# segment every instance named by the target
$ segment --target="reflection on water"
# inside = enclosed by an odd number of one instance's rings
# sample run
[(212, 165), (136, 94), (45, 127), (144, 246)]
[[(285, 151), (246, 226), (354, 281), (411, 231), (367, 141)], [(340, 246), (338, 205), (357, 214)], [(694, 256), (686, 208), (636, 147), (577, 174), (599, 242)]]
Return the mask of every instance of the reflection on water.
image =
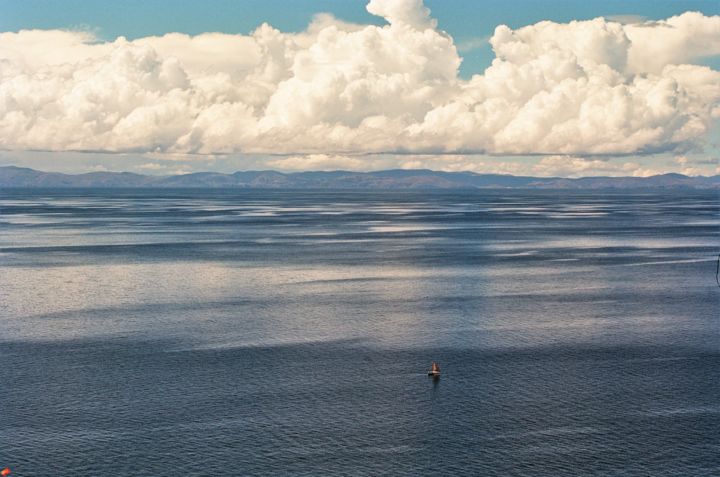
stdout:
[[(0, 191), (0, 333), (1, 381), (0, 464), (10, 463), (19, 475), (118, 475), (118, 464), (126, 475), (508, 475), (713, 475), (720, 466), (719, 450), (720, 295), (714, 281), (720, 208), (714, 193), (606, 194), (500, 191), (461, 192), (161, 191), (17, 191)], [(441, 362), (443, 379), (431, 380), (425, 373), (432, 359)]]

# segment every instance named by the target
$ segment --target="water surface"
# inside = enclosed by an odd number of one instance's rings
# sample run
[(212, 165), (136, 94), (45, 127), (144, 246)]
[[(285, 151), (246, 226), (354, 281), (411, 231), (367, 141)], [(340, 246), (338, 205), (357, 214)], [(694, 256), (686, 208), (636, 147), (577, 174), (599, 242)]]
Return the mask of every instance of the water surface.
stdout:
[[(521, 191), (393, 192), (138, 190), (0, 190), (0, 466), (10, 466), (18, 476), (181, 475), (265, 475), (720, 476), (720, 291), (714, 281), (720, 207), (716, 193), (705, 192), (646, 194)], [(433, 383), (424, 373), (433, 359), (441, 363), (444, 377)]]

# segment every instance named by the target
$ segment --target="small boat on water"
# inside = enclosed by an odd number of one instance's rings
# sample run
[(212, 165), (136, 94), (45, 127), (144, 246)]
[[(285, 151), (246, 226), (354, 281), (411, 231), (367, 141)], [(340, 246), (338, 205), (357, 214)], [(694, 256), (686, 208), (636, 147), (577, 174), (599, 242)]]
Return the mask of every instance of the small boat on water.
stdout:
[(429, 372), (428, 370), (428, 376), (435, 377), (435, 378), (440, 377), (440, 369), (439, 365), (435, 362), (433, 361), (431, 365), (431, 368)]

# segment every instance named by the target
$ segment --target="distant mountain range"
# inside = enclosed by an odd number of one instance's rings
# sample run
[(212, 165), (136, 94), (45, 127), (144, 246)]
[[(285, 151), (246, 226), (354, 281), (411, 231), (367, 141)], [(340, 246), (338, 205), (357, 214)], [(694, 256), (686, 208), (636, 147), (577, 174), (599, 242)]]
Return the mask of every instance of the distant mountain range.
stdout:
[(205, 172), (168, 176), (152, 176), (123, 172), (94, 172), (74, 175), (41, 171), (13, 166), (0, 167), (0, 187), (45, 188), (136, 188), (151, 187), (174, 188), (260, 188), (377, 189), (447, 189), (494, 188), (571, 189), (629, 189), (676, 188), (720, 189), (720, 175), (691, 177), (674, 173), (645, 177), (587, 177), (574, 179), (566, 178), (546, 178), (464, 172), (445, 172), (426, 170), (391, 170), (371, 172), (359, 172), (341, 171), (282, 173), (274, 171), (241, 171), (230, 174)]

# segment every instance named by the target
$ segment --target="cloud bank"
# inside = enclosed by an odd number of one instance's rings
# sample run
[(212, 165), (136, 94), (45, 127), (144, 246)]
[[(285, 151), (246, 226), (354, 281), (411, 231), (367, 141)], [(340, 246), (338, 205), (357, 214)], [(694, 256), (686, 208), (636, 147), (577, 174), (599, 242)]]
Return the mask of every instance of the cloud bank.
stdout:
[[(489, 40), (497, 57), (485, 71), (466, 80), (457, 75), (461, 59), (451, 36), (440, 30), (421, 0), (370, 0), (366, 10), (388, 21), (384, 26), (350, 24), (321, 13), (302, 33), (284, 33), (265, 23), (249, 35), (209, 33), (193, 36), (177, 33), (128, 41), (122, 38), (102, 43), (87, 32), (40, 30), (0, 33), (0, 148), (10, 150), (141, 152), (204, 154), (235, 153), (305, 155), (312, 159), (379, 153), (422, 154), (535, 154), (569, 156), (644, 154), (691, 151), (701, 147), (713, 122), (720, 118), (720, 72), (693, 63), (704, 57), (720, 54), (720, 17), (690, 12), (661, 21), (622, 24), (601, 18), (563, 24), (546, 21), (514, 30), (501, 24)], [(289, 157), (285, 162), (294, 165), (299, 158)]]

